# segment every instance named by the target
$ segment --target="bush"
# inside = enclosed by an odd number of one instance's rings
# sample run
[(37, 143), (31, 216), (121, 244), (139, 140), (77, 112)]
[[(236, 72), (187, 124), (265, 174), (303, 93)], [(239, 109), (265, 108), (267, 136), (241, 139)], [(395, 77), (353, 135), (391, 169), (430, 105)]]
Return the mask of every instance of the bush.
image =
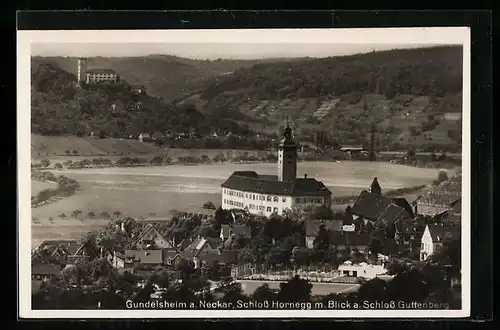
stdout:
[(447, 172), (443, 170), (441, 170), (438, 174), (437, 182), (438, 181), (440, 183), (448, 180), (449, 179), (448, 176)]
[(63, 167), (64, 166), (60, 163), (57, 163), (53, 166), (57, 169), (62, 169)]
[(58, 216), (61, 218), (66, 218), (67, 217), (65, 213), (62, 213)]
[(89, 218), (92, 218), (96, 216), (95, 212), (91, 211), (89, 212), (87, 213), (89, 214), (87, 214)]
[(207, 202), (203, 204), (203, 208), (206, 209), (216, 209), (215, 205), (210, 201), (207, 201)]
[(107, 212), (101, 212), (100, 215), (102, 218), (106, 219), (110, 218), (110, 214)]

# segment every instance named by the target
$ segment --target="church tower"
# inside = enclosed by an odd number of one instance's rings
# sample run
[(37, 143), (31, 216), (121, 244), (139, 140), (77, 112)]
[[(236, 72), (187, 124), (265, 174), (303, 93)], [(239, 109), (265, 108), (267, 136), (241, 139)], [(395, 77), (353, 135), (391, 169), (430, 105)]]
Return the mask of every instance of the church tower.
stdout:
[(87, 58), (78, 58), (77, 73), (78, 84), (81, 84), (85, 82), (86, 78), (87, 69), (87, 65), (88, 63)]
[(293, 139), (292, 134), (292, 130), (289, 125), (287, 120), (286, 128), (284, 130), (284, 137), (281, 141), (278, 147), (278, 180), (280, 181), (295, 182), (297, 175), (297, 152), (298, 146)]

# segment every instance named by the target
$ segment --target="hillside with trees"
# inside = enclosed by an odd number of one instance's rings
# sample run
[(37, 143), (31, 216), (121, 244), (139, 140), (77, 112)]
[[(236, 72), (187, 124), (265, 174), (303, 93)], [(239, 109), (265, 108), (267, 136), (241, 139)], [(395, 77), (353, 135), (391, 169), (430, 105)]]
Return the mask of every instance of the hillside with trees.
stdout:
[[(427, 48), (394, 50), (316, 59), (304, 59), (291, 62), (264, 63), (237, 70), (232, 74), (220, 78), (198, 95), (197, 106), (205, 113), (217, 111), (236, 111), (266, 122), (266, 127), (275, 127), (269, 121), (282, 125), (286, 117), (292, 118), (298, 135), (314, 137), (320, 131), (324, 131), (327, 139), (338, 144), (368, 144), (367, 136), (371, 129), (372, 122), (376, 124), (380, 140), (376, 141), (378, 145), (391, 149), (398, 149), (428, 145), (443, 149), (459, 149), (461, 144), (462, 78), (462, 49), (456, 45)], [(326, 104), (325, 116), (315, 116), (322, 105)]]
[(131, 135), (136, 136), (141, 133), (165, 132), (166, 130), (191, 133), (194, 127), (201, 134), (209, 134), (215, 129), (238, 132), (239, 125), (228, 119), (202, 114), (190, 105), (179, 107), (149, 95), (136, 95), (131, 91), (131, 87), (127, 81), (123, 80), (116, 84), (101, 84), (97, 86), (77, 86), (76, 81), (76, 76), (52, 64), (34, 61), (32, 67), (31, 87), (32, 107), (31, 111), (32, 119), (32, 133), (44, 135), (71, 135), (84, 136), (94, 132), (100, 135), (123, 138)]
[[(204, 86), (207, 81), (217, 81), (219, 77), (227, 75), (238, 69), (251, 66), (257, 63), (276, 62), (284, 61), (284, 59), (252, 60), (232, 60), (228, 59), (208, 60), (196, 60), (167, 55), (149, 55), (151, 56), (128, 57), (119, 58), (115, 57), (88, 57), (88, 68), (108, 68), (117, 71), (123, 79), (131, 83), (145, 86), (149, 94), (170, 101), (180, 98), (187, 94)], [(51, 64), (75, 75), (77, 74), (77, 58), (71, 57), (42, 57), (34, 56), (31, 64), (36, 67), (40, 64)]]

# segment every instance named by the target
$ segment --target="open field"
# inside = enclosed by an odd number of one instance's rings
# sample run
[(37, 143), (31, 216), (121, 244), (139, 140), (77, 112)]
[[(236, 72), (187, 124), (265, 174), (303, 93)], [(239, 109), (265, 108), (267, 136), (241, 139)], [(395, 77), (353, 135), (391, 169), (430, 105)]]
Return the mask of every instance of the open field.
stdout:
[(44, 182), (35, 180), (31, 180), (31, 195), (33, 196), (37, 194), (41, 191), (50, 188), (56, 188), (57, 186), (57, 184), (56, 183), (48, 182)]
[(87, 233), (93, 230), (104, 227), (109, 223), (109, 220), (103, 219), (86, 219), (82, 221), (75, 219), (67, 218), (63, 219), (55, 217), (50, 221), (46, 218), (38, 220), (39, 223), (32, 223), (31, 226), (32, 248), (34, 248), (45, 240), (70, 239), (78, 239)]
[[(312, 282), (313, 286), (311, 290), (312, 295), (322, 295), (343, 293), (355, 291), (358, 289), (359, 285), (357, 284), (331, 283), (313, 283)], [(237, 282), (241, 283), (244, 294), (251, 295), (256, 289), (264, 284), (268, 284), (270, 289), (279, 289), (281, 282), (277, 281), (269, 281), (247, 280), (238, 280)]]
[[(147, 217), (151, 214), (158, 216), (168, 216), (171, 209), (192, 211), (199, 209), (207, 201), (212, 201), (216, 206), (220, 205), (220, 184), (235, 170), (253, 170), (263, 174), (275, 174), (277, 164), (263, 163), (261, 164), (246, 164), (202, 165), (190, 166), (174, 165), (161, 167), (81, 169), (53, 171), (57, 175), (64, 175), (75, 179), (80, 183), (82, 190), (73, 195), (58, 201), (32, 209), (32, 216), (38, 218), (43, 224), (34, 226), (33, 238), (38, 237), (63, 235), (68, 239), (90, 230), (96, 226), (91, 219), (85, 219), (88, 212), (93, 211), (98, 215), (102, 212), (112, 213), (118, 211), (125, 215), (135, 217)], [(395, 189), (430, 183), (437, 177), (439, 169), (417, 168), (382, 162), (343, 162), (339, 163), (321, 162), (305, 162), (298, 165), (298, 176), (308, 175), (324, 182), (332, 191), (334, 196), (356, 195), (363, 189), (368, 189), (373, 177), (377, 176), (383, 190)], [(62, 219), (55, 224), (47, 221), (49, 217), (57, 218), (62, 212), (68, 216), (76, 209), (81, 210), (83, 220), (73, 224), (69, 219)], [(61, 230), (63, 223), (67, 224), (67, 229)]]
[(112, 138), (100, 139), (87, 138), (72, 136), (44, 136), (31, 134), (31, 154), (33, 159), (37, 159), (50, 158), (56, 156), (64, 156), (68, 154), (72, 154), (75, 150), (79, 156), (127, 156), (143, 154), (149, 154), (161, 151), (161, 149), (148, 143), (142, 143), (136, 140), (126, 139), (116, 139)]

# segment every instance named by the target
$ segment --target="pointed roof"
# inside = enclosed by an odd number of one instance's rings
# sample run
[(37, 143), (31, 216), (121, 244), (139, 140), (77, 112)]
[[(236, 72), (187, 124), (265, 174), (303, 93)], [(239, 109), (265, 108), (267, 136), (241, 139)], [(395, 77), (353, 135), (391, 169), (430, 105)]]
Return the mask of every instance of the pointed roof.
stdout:
[(133, 244), (134, 246), (138, 244), (141, 239), (146, 235), (152, 231), (156, 234), (169, 245), (172, 249), (176, 249), (175, 248), (174, 244), (161, 233), (159, 231), (152, 223), (148, 223), (145, 228), (134, 241)]
[(380, 216), (391, 203), (390, 199), (384, 196), (376, 194), (363, 190), (358, 197), (352, 209), (353, 214), (360, 217), (373, 221), (377, 220)]
[(377, 177), (374, 177), (374, 178), (370, 187), (370, 192), (372, 193), (379, 194), (380, 196), (381, 192), (381, 187), (378, 181)]

